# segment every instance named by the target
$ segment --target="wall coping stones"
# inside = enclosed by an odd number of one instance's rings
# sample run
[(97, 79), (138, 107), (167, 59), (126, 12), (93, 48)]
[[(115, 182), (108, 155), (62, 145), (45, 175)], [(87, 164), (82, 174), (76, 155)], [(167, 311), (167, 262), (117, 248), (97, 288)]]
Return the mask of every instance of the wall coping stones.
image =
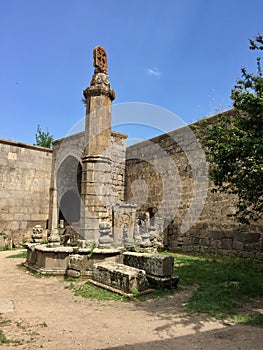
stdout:
[(10, 140), (8, 140), (0, 138), (0, 143), (10, 145), (17, 147), (25, 148), (30, 149), (31, 149), (39, 151), (52, 153), (53, 151), (53, 149), (39, 146), (27, 144), (26, 143), (18, 142)]
[(26, 243), (25, 246), (26, 248), (32, 250), (36, 250), (44, 252), (64, 253), (73, 253), (74, 251), (74, 247), (61, 246), (55, 247), (48, 247), (44, 244)]
[(48, 246), (44, 244), (28, 243), (24, 245), (26, 248), (40, 250), (38, 251), (53, 252), (58, 252), (77, 253), (81, 253), (85, 254), (85, 253), (102, 254), (106, 254), (104, 255), (111, 254), (120, 254), (120, 249), (110, 248), (101, 249), (97, 248), (93, 249), (89, 248), (79, 248), (67, 246), (50, 247), (46, 247)]

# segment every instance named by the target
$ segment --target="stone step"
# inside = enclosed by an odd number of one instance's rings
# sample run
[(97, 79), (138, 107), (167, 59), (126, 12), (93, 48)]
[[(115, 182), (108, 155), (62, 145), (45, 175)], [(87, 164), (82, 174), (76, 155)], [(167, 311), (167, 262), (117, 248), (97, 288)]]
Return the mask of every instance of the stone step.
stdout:
[(135, 292), (141, 293), (149, 289), (149, 285), (147, 280), (145, 271), (132, 267), (123, 264), (112, 262), (103, 262), (101, 263), (94, 264), (92, 271), (92, 280), (98, 283), (107, 288), (107, 285), (111, 290), (113, 289), (121, 291), (127, 294), (131, 294)]

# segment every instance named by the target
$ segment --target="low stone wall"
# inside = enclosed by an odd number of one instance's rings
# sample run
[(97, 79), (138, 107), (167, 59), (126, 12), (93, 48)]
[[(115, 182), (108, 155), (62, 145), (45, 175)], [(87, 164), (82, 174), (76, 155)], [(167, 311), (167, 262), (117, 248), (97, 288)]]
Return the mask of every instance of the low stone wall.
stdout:
[(24, 239), (30, 239), (32, 232), (32, 228), (37, 224), (39, 224), (45, 229), (47, 225), (49, 206), (49, 192), (51, 172), (52, 154), (52, 150), (31, 145), (0, 139), (0, 232), (3, 232), (11, 237), (15, 244), (20, 242)]

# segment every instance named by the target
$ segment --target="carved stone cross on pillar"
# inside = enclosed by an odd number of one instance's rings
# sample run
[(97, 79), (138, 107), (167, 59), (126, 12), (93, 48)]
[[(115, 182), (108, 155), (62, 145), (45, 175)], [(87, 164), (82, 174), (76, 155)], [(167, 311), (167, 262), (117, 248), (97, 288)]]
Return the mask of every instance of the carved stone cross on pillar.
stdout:
[(94, 63), (93, 61), (93, 66), (98, 69), (99, 72), (104, 72), (102, 73), (108, 74), (108, 69), (107, 56), (106, 51), (100, 46), (98, 46), (94, 48), (93, 53)]
[(95, 70), (90, 85), (83, 92), (85, 99), (86, 107), (85, 148), (82, 160), (83, 167), (82, 170), (82, 185), (81, 194), (85, 209), (82, 214), (84, 224), (82, 237), (88, 240), (98, 242), (100, 233), (104, 235), (100, 243), (110, 243), (105, 241), (105, 232), (108, 233), (108, 225), (112, 220), (112, 210), (110, 206), (112, 180), (111, 177), (111, 143), (112, 101), (116, 97), (112, 88), (111, 90), (108, 74), (107, 53), (101, 46), (97, 46), (93, 51), (94, 64)]

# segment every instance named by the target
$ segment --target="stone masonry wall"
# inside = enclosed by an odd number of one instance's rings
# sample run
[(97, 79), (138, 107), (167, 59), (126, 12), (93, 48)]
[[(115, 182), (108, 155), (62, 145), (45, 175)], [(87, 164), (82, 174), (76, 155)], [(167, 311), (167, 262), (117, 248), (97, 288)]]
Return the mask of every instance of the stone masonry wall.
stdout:
[(239, 224), (232, 218), (226, 215), (233, 213), (235, 202), (235, 197), (220, 193), (211, 193), (212, 185), (207, 176), (208, 166), (203, 158), (204, 154), (199, 148), (192, 127), (185, 127), (163, 135), (127, 148), (126, 157), (126, 200), (130, 202), (139, 203), (139, 212), (159, 213), (166, 221), (165, 238), (165, 245), (170, 249), (185, 252), (190, 252), (227, 254), (239, 254), (244, 257), (263, 259), (263, 242), (262, 221), (248, 226)]
[(15, 243), (22, 242), (23, 238), (28, 239), (31, 237), (33, 227), (38, 223), (45, 229), (47, 225), (49, 205), (49, 192), (51, 171), (52, 153), (51, 149), (44, 148), (1, 139), (0, 140), (0, 232), (4, 232), (12, 237)]
[(114, 196), (117, 200), (124, 201), (124, 194), (125, 172), (125, 168), (126, 146), (126, 141), (127, 135), (117, 132), (112, 132), (111, 137), (111, 158), (112, 162), (111, 169), (112, 185), (112, 189)]

